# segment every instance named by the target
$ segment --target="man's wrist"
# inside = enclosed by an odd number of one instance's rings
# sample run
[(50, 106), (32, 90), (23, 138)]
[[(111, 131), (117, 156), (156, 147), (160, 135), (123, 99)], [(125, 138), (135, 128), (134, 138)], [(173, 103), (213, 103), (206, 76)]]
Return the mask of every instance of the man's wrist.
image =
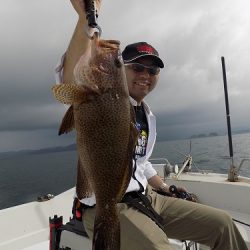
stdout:
[(157, 189), (160, 191), (168, 192), (169, 190), (169, 186), (165, 183), (163, 182), (159, 188)]

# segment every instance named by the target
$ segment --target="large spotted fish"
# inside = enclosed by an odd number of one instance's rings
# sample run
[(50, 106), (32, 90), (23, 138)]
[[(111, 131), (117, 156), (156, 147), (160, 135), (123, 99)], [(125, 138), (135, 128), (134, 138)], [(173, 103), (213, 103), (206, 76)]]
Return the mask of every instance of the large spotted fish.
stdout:
[(77, 84), (62, 84), (53, 86), (52, 90), (55, 97), (60, 102), (71, 105), (64, 117), (58, 134), (66, 133), (75, 128), (77, 140), (77, 149), (79, 157), (76, 191), (79, 198), (89, 197), (93, 192), (96, 197), (96, 213), (94, 229), (93, 245), (93, 249), (104, 250), (116, 250), (120, 249), (120, 228), (116, 205), (122, 198), (126, 190), (132, 174), (132, 158), (137, 138), (137, 131), (134, 125), (134, 115), (130, 105), (129, 96), (124, 68), (119, 48), (119, 42), (111, 40), (100, 40), (96, 38), (93, 42), (89, 50), (81, 57), (74, 70), (74, 76)]

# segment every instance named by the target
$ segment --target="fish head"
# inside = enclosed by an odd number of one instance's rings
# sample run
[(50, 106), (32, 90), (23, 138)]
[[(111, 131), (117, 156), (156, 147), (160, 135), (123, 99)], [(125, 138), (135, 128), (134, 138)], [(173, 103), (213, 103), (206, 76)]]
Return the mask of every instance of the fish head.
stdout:
[(114, 88), (117, 83), (126, 83), (126, 78), (125, 74), (124, 65), (119, 47), (121, 42), (114, 40), (108, 40), (94, 39), (92, 43), (88, 50), (81, 56), (78, 62), (75, 67), (74, 72), (75, 79), (77, 84), (87, 88), (96, 89), (100, 90), (102, 92), (108, 90), (106, 89)]
[(81, 56), (74, 69), (75, 83), (63, 83), (52, 87), (53, 94), (58, 101), (62, 103), (71, 105), (75, 104), (75, 107), (84, 103), (93, 101), (97, 99), (105, 93), (109, 93), (108, 97), (114, 98), (123, 97), (127, 98), (129, 96), (124, 65), (119, 46), (121, 42), (114, 40), (102, 40), (97, 38), (91, 41), (91, 46), (89, 46), (85, 53)]

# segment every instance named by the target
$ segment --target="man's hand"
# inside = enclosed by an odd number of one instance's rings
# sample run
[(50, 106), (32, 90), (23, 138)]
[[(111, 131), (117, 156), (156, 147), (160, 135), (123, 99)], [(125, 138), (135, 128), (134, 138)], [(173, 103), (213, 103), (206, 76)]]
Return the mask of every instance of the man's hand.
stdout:
[(177, 187), (177, 191), (180, 192), (188, 192), (186, 188), (181, 186), (179, 187)]
[[(71, 2), (71, 3), (78, 14), (80, 19), (82, 18), (86, 18), (85, 8), (85, 4), (84, 2), (86, 1), (82, 0), (70, 0)], [(95, 0), (97, 11), (99, 13), (101, 5), (101, 0)]]
[[(185, 187), (176, 187), (177, 190), (175, 190), (181, 194), (185, 193), (185, 199), (190, 200), (188, 201), (198, 202), (198, 199), (196, 195), (192, 193), (189, 193)], [(172, 193), (174, 198), (175, 197), (181, 198), (182, 197), (177, 197), (179, 196), (175, 193)]]

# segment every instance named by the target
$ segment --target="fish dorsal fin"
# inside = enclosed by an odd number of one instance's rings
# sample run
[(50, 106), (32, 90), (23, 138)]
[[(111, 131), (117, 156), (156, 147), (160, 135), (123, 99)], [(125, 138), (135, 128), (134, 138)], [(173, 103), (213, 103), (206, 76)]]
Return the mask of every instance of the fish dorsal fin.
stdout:
[(84, 102), (86, 98), (86, 94), (84, 88), (76, 84), (70, 84), (65, 83), (61, 84), (57, 84), (52, 87), (52, 91), (56, 99), (60, 102), (66, 104), (70, 104)]
[(59, 135), (70, 132), (71, 131), (74, 129), (74, 120), (73, 105), (71, 105), (65, 114), (62, 120), (61, 126), (60, 126), (58, 134)]

